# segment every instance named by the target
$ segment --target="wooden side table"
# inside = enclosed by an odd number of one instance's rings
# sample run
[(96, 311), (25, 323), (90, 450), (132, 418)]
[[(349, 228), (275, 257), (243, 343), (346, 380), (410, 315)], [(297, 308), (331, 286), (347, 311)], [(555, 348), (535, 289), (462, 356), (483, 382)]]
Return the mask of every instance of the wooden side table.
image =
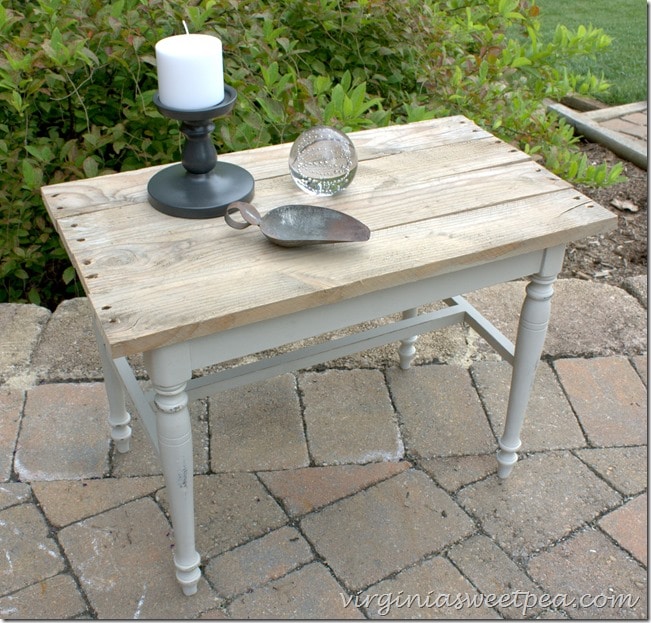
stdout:
[[(456, 322), (468, 322), (514, 367), (505, 428), (497, 453), (499, 477), (507, 477), (517, 460), (522, 422), (546, 332), (554, 280), (561, 267), (566, 242), (614, 228), (617, 218), (525, 155), (461, 116), (351, 133), (360, 161), (356, 179), (340, 196), (310, 200), (290, 180), (287, 163), (290, 144), (230, 154), (221, 159), (244, 167), (256, 178), (255, 204), (262, 213), (284, 204), (313, 203), (339, 209), (366, 223), (372, 232), (370, 241), (288, 249), (272, 245), (255, 227), (242, 232), (229, 228), (222, 218), (206, 220), (177, 219), (157, 212), (147, 203), (146, 184), (159, 167), (44, 187), (41, 193), (94, 309), (109, 401), (112, 436), (120, 452), (128, 451), (130, 432), (124, 389), (130, 393), (161, 460), (176, 542), (174, 557), (178, 579), (186, 595), (197, 591), (200, 557), (195, 548), (192, 447), (188, 401), (222, 388), (238, 386), (393, 341), (400, 341), (400, 367), (408, 368), (415, 352), (413, 344), (417, 335)], [(515, 347), (459, 295), (465, 292), (530, 275)], [(403, 312), (398, 322), (192, 379), (192, 371), (398, 312)], [(142, 352), (153, 389), (142, 393), (125, 357)], [(417, 308), (440, 299), (448, 304), (443, 310), (419, 314)]]

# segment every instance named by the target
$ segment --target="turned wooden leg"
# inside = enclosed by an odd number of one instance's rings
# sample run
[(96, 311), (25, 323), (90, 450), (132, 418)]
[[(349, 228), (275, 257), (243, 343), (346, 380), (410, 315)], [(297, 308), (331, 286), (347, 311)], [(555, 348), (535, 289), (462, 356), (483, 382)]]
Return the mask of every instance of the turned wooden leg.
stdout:
[(191, 426), (186, 389), (186, 383), (192, 373), (184, 365), (183, 358), (177, 360), (174, 347), (146, 354), (145, 363), (151, 378), (155, 395), (156, 416), (159, 451), (169, 504), (169, 508), (175, 539), (174, 558), (177, 578), (185, 595), (195, 594), (201, 574), (199, 567), (200, 557), (195, 548), (193, 482), (193, 459)]
[[(416, 353), (415, 343), (419, 337), (417, 335), (402, 339), (400, 342), (400, 346), (398, 350), (400, 361), (400, 368), (404, 370), (409, 369)], [(418, 308), (411, 308), (413, 309), (406, 310), (402, 312), (402, 318), (407, 319), (416, 317), (418, 313)]]
[(564, 247), (547, 250), (547, 256), (540, 273), (534, 275), (526, 289), (526, 297), (521, 311), (515, 348), (510, 392), (504, 432), (499, 441), (499, 449), (497, 453), (498, 469), (498, 476), (503, 479), (509, 476), (518, 458), (517, 451), (521, 445), (520, 435), (535, 376), (536, 369), (542, 352), (550, 314), (554, 280), (562, 264)]
[(104, 376), (105, 386), (109, 407), (109, 415), (108, 420), (111, 427), (111, 437), (119, 453), (129, 452), (132, 430), (129, 425), (131, 417), (126, 408), (124, 386), (116, 370), (109, 352), (97, 324), (98, 320), (94, 319), (94, 328)]

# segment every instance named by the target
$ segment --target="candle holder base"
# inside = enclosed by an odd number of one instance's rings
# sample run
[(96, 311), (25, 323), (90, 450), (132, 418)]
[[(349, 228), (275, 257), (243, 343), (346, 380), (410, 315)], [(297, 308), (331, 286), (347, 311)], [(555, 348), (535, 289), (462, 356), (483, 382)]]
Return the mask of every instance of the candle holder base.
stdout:
[(225, 84), (225, 96), (223, 101), (208, 109), (185, 111), (167, 107), (160, 100), (158, 94), (154, 96), (154, 102), (162, 115), (181, 121), (181, 130), (187, 139), (183, 149), (181, 164), (172, 165), (160, 171), (151, 178), (148, 185), (149, 202), (156, 210), (175, 217), (203, 219), (223, 216), (229, 204), (236, 201), (251, 201), (254, 193), (254, 179), (248, 171), (234, 164), (217, 161), (217, 153), (210, 137), (215, 127), (211, 120), (228, 114), (234, 106), (237, 95), (235, 89)]
[(150, 204), (159, 211), (173, 217), (203, 219), (223, 216), (229, 204), (236, 201), (250, 201), (254, 194), (254, 179), (248, 171), (232, 163), (217, 162), (213, 170), (204, 174), (190, 174), (182, 164), (173, 165), (159, 172), (150, 180), (148, 188)]

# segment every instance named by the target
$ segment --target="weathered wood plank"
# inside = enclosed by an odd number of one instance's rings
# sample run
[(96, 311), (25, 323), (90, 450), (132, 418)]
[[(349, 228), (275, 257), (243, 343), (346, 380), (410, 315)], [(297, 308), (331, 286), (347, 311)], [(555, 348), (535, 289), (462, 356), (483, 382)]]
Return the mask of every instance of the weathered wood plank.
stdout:
[[(43, 187), (41, 191), (52, 219), (56, 222), (59, 218), (106, 209), (110, 206), (130, 205), (147, 201), (147, 183), (154, 174), (170, 165), (162, 165), (133, 171), (74, 181)], [(482, 130), (464, 117), (456, 116), (447, 118), (430, 120), (410, 125), (411, 131), (406, 133), (398, 126), (385, 127), (380, 135), (372, 129), (351, 134), (360, 161), (379, 158), (386, 155), (450, 144), (489, 138), (490, 134)], [(248, 151), (223, 154), (218, 156), (219, 160), (243, 166), (252, 174), (256, 181), (288, 175), (288, 160), (291, 144), (270, 146)]]
[(620, 117), (626, 115), (639, 112), (646, 112), (648, 103), (644, 101), (640, 102), (629, 103), (618, 106), (614, 106), (583, 112), (584, 116), (594, 121), (604, 121)]
[[(473, 265), (568, 242), (577, 236), (598, 233), (609, 227), (608, 220), (593, 218), (592, 211), (599, 209), (590, 200), (569, 189), (560, 194), (548, 194), (473, 211), (375, 231), (370, 243), (338, 245), (288, 250), (268, 244), (262, 237), (250, 235), (239, 241), (231, 237), (216, 245), (208, 230), (203, 237), (181, 238), (169, 246), (166, 262), (148, 252), (159, 252), (157, 243), (131, 246), (133, 265), (129, 272), (139, 276), (132, 281), (120, 277), (119, 272), (97, 277), (92, 285), (92, 298), (115, 353), (127, 354), (245, 324), (307, 308), (335, 302), (349, 297)], [(118, 257), (118, 266), (122, 268), (125, 254), (116, 249), (115, 256), (108, 250), (102, 260), (107, 266)], [(161, 283), (161, 270), (171, 275)]]
[(437, 202), (437, 193), (449, 183), (451, 177), (467, 179), (474, 175), (487, 179), (486, 169), (496, 171), (498, 167), (523, 162), (532, 162), (525, 154), (513, 149), (510, 145), (490, 139), (474, 141), (472, 150), (468, 149), (467, 142), (420, 149), (416, 151), (402, 151), (379, 158), (360, 162), (356, 176), (350, 187), (340, 194), (329, 198), (308, 197), (293, 184), (289, 175), (258, 181), (254, 202), (261, 212), (265, 212), (280, 205), (299, 203), (318, 204), (347, 212), (373, 226), (372, 219), (397, 214), (408, 217), (409, 201), (414, 198), (427, 201), (422, 210)]

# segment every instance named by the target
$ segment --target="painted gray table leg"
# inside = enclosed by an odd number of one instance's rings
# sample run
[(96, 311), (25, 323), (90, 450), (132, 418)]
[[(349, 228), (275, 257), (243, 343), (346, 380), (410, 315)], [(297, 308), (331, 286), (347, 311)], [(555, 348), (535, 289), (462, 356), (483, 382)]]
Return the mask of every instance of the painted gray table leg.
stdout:
[[(398, 350), (400, 361), (400, 368), (404, 370), (409, 369), (416, 353), (415, 343), (419, 337), (416, 335), (400, 340), (400, 346)], [(412, 308), (402, 312), (402, 318), (405, 319), (415, 318), (418, 314), (418, 308)]]
[(515, 349), (510, 391), (504, 432), (499, 441), (499, 449), (497, 453), (498, 469), (498, 476), (503, 479), (509, 476), (518, 458), (517, 451), (521, 445), (520, 434), (534, 381), (536, 369), (542, 353), (551, 309), (551, 298), (553, 294), (553, 284), (562, 265), (565, 246), (547, 250), (539, 273), (533, 275), (526, 289), (526, 296), (521, 312)]
[(155, 395), (156, 416), (159, 451), (169, 504), (169, 508), (175, 539), (174, 558), (177, 578), (185, 595), (195, 594), (201, 574), (199, 567), (200, 557), (195, 548), (193, 481), (193, 459), (191, 425), (186, 384), (191, 375), (187, 350), (182, 345), (162, 349), (145, 354), (145, 364), (151, 379)]
[(109, 409), (109, 424), (111, 428), (111, 436), (119, 453), (129, 452), (132, 430), (129, 425), (131, 417), (126, 408), (124, 387), (107, 349), (103, 338), (94, 318), (94, 328), (103, 371)]

